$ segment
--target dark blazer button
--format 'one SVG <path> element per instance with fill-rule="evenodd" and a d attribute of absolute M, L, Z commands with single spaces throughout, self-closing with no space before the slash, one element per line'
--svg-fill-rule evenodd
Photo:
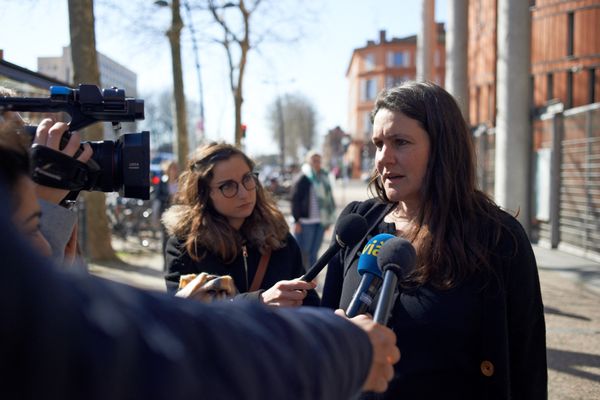
<path fill-rule="evenodd" d="M 480 369 L 483 375 L 487 377 L 491 377 L 494 373 L 494 366 L 491 361 L 485 360 L 483 361 L 482 361 L 480 365 Z"/>

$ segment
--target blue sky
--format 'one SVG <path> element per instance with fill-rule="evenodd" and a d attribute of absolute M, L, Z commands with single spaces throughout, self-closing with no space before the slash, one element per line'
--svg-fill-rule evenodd
<path fill-rule="evenodd" d="M 253 155 L 277 152 L 267 120 L 266 109 L 279 93 L 300 92 L 315 104 L 318 114 L 317 134 L 320 138 L 330 129 L 337 126 L 347 127 L 348 87 L 345 75 L 353 49 L 364 46 L 368 40 L 378 40 L 379 30 L 386 29 L 388 38 L 416 34 L 419 28 L 420 2 L 413 0 L 305 0 L 318 10 L 318 14 L 306 27 L 306 32 L 299 44 L 290 45 L 276 44 L 263 47 L 260 52 L 250 52 L 246 79 L 243 118 L 248 127 L 246 149 Z M 3 11 L 0 15 L 0 49 L 4 49 L 4 59 L 35 71 L 38 56 L 58 56 L 69 42 L 67 0 L 3 0 Z M 128 38 L 136 33 L 126 23 L 119 27 L 119 18 L 105 16 L 101 7 L 96 7 L 96 32 L 98 50 L 138 73 L 138 92 L 145 93 L 170 88 L 170 57 L 166 38 L 158 37 L 152 46 L 136 46 Z M 200 50 L 207 132 L 210 139 L 233 141 L 233 106 L 227 83 L 224 53 L 217 47 L 202 43 Z M 198 98 L 198 91 L 192 46 L 183 49 L 185 75 L 184 80 L 186 95 L 191 98 Z M 436 0 L 436 21 L 446 22 L 446 0 Z M 168 10 L 156 10 L 163 13 L 168 17 Z M 276 0 L 281 3 L 295 0 Z"/>

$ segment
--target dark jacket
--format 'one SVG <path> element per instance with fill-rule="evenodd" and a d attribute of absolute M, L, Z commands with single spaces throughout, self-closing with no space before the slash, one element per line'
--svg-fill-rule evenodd
<path fill-rule="evenodd" d="M 306 218 L 309 216 L 310 200 L 310 191 L 313 190 L 311 181 L 306 175 L 300 174 L 297 178 L 292 188 L 291 199 L 291 209 L 294 222 L 298 222 L 299 218 Z"/>
<path fill-rule="evenodd" d="M 0 186 L 0 251 L 3 272 L 12 279 L 0 279 L 0 393 L 1 399 L 146 399 L 242 399 L 251 400 L 274 399 L 349 399 L 359 390 L 369 371 L 372 352 L 368 336 L 353 324 L 327 310 L 306 307 L 285 310 L 248 303 L 218 302 L 209 305 L 138 289 L 82 274 L 65 273 L 40 256 L 16 233 L 17 229 L 10 223 L 8 195 Z"/>
<path fill-rule="evenodd" d="M 479 377 L 470 383 L 479 390 L 478 399 L 523 399 L 534 400 L 547 398 L 547 376 L 544 315 L 537 267 L 530 243 L 522 227 L 513 217 L 503 212 L 502 221 L 506 228 L 497 247 L 492 251 L 499 256 L 491 260 L 495 275 L 482 290 L 471 294 L 481 300 L 481 332 L 478 365 L 472 365 L 472 371 L 478 371 Z M 361 279 L 356 268 L 358 254 L 368 239 L 379 233 L 395 233 L 395 228 L 382 221 L 390 206 L 374 199 L 363 202 L 353 202 L 344 209 L 340 217 L 353 212 L 366 216 L 372 229 L 363 241 L 354 247 L 342 251 L 329 263 L 323 295 L 322 305 L 333 308 L 346 308 Z M 400 323 L 405 316 L 399 314 L 403 308 L 398 295 L 389 324 L 399 337 L 398 347 L 403 351 Z M 401 395 L 401 389 L 396 393 L 387 392 L 382 398 L 395 398 Z M 443 396 L 444 388 L 435 389 L 435 377 L 430 385 Z M 402 359 L 396 366 L 397 371 L 402 364 Z M 395 387 L 393 379 L 389 387 Z"/>
<path fill-rule="evenodd" d="M 247 260 L 248 272 L 247 277 L 244 262 L 244 258 L 241 253 L 231 264 L 225 264 L 217 255 L 209 253 L 199 262 L 193 261 L 185 249 L 182 240 L 174 236 L 169 239 L 166 250 L 167 273 L 165 277 L 168 292 L 175 294 L 178 288 L 180 276 L 187 274 L 198 274 L 202 272 L 220 276 L 225 275 L 231 275 L 240 294 L 236 298 L 241 298 L 258 300 L 261 293 L 281 280 L 290 280 L 302 276 L 305 272 L 302 262 L 301 252 L 293 236 L 288 233 L 285 246 L 272 252 L 269 261 L 265 275 L 258 291 L 247 293 L 249 286 L 252 282 L 258 266 L 261 255 L 258 249 L 248 246 L 248 256 Z M 304 301 L 304 305 L 318 306 L 320 302 L 317 292 L 311 289 Z"/>

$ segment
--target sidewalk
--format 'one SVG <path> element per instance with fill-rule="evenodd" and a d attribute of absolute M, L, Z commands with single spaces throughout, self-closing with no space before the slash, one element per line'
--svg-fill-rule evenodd
<path fill-rule="evenodd" d="M 600 287 L 599 283 L 600 264 L 555 250 L 534 246 L 540 277 L 545 312 L 549 388 L 549 400 L 596 399 L 600 397 Z"/>
<path fill-rule="evenodd" d="M 549 400 L 600 399 L 600 263 L 563 252 L 533 245 L 538 266 L 545 308 L 549 385 Z M 165 291 L 162 268 L 162 256 L 154 249 L 141 249 L 132 241 L 128 243 L 117 243 L 119 255 L 125 262 L 111 265 L 90 265 L 90 269 L 93 274 L 142 288 Z M 334 191 L 339 210 L 348 203 L 355 200 L 363 200 L 367 198 L 366 184 L 360 181 L 338 182 Z M 321 253 L 329 246 L 331 231 L 330 229 L 321 249 Z M 289 217 L 289 203 L 283 202 L 280 205 L 284 214 Z M 317 277 L 321 286 L 325 275 L 324 271 Z"/>
<path fill-rule="evenodd" d="M 166 292 L 165 282 L 163 278 L 163 258 L 159 248 L 156 247 L 146 248 L 136 241 L 136 238 L 131 238 L 127 241 L 122 241 L 113 237 L 112 245 L 121 261 L 106 263 L 89 263 L 89 272 L 100 277 L 144 289 Z"/>

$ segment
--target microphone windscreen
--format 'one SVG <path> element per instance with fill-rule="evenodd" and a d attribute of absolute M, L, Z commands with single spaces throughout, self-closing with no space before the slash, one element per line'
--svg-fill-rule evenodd
<path fill-rule="evenodd" d="M 378 265 L 377 257 L 384 243 L 388 240 L 395 237 L 394 235 L 383 233 L 377 235 L 370 239 L 364 247 L 358 261 L 358 272 L 361 277 L 364 273 L 368 272 L 377 276 L 382 277 L 382 272 Z"/>
<path fill-rule="evenodd" d="M 361 215 L 353 213 L 354 214 L 347 214 L 339 219 L 336 226 L 336 241 L 343 247 L 352 246 L 358 243 L 365 235 L 368 229 L 368 225 L 366 219 Z"/>
<path fill-rule="evenodd" d="M 403 238 L 395 237 L 386 241 L 384 245 L 379 252 L 377 259 L 378 265 L 382 271 L 389 269 L 394 269 L 400 280 L 406 277 L 414 269 L 416 260 L 416 251 L 410 242 Z"/>

